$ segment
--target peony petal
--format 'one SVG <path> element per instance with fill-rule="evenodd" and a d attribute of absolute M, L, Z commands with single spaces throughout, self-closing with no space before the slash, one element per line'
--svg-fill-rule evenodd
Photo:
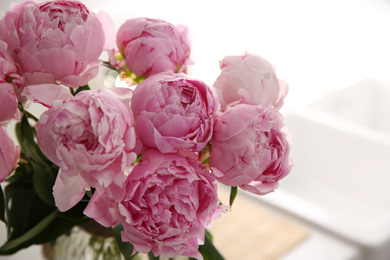
<path fill-rule="evenodd" d="M 85 68 L 85 70 L 78 75 L 70 75 L 65 77 L 61 79 L 61 83 L 65 85 L 73 88 L 77 88 L 86 85 L 89 81 L 97 76 L 99 71 L 99 65 L 101 64 L 100 60 L 90 64 Z"/>
<path fill-rule="evenodd" d="M 45 49 L 38 52 L 34 55 L 39 62 L 44 69 L 45 67 L 45 72 L 48 73 L 53 74 L 56 79 L 60 81 L 63 78 L 70 75 L 74 75 L 75 70 L 76 58 L 74 51 L 62 49 L 54 48 L 49 49 Z M 34 70 L 37 71 L 39 70 Z"/>
<path fill-rule="evenodd" d="M 124 105 L 130 109 L 130 102 L 132 98 L 133 90 L 129 89 L 131 88 L 119 87 L 115 87 L 117 88 L 108 88 L 107 87 L 106 92 L 109 93 L 118 100 L 121 101 Z"/>
<path fill-rule="evenodd" d="M 53 194 L 55 201 L 55 203 L 58 209 L 63 212 L 68 210 L 74 206 L 82 199 L 84 195 L 86 190 L 90 188 L 83 179 L 82 179 L 77 170 L 72 170 L 64 171 L 60 169 L 53 188 Z"/>
<path fill-rule="evenodd" d="M 267 183 L 263 183 L 259 181 L 253 181 L 246 184 L 240 186 L 242 189 L 258 195 L 265 195 L 269 193 L 274 191 L 278 186 L 279 184 L 276 182 Z"/>
<path fill-rule="evenodd" d="M 16 147 L 13 141 L 9 136 L 5 128 L 1 127 L 0 128 L 0 183 L 2 182 L 17 168 L 17 164 L 20 157 L 20 147 Z"/>
<path fill-rule="evenodd" d="M 84 211 L 85 215 L 93 219 L 102 225 L 106 227 L 110 227 L 115 226 L 118 222 L 118 214 L 117 203 L 113 200 L 106 196 L 106 195 L 95 192 Z"/>
<path fill-rule="evenodd" d="M 8 121 L 14 117 L 17 113 L 18 109 L 18 101 L 15 93 L 14 92 L 14 86 L 8 83 L 0 83 L 0 112 L 1 110 L 0 117 L 0 125 L 6 125 Z"/>
<path fill-rule="evenodd" d="M 105 43 L 103 49 L 104 50 L 110 50 L 114 48 L 115 48 L 115 40 L 116 42 L 115 35 L 115 26 L 113 21 L 110 15 L 106 12 L 102 10 L 101 10 L 97 12 L 97 17 L 102 25 L 105 37 Z"/>
<path fill-rule="evenodd" d="M 283 105 L 283 100 L 287 93 L 285 86 L 280 86 L 281 82 L 277 77 L 275 69 L 268 61 L 259 55 L 251 54 L 247 52 L 238 56 L 230 56 L 224 57 L 220 63 L 221 72 L 214 84 L 213 87 L 218 90 L 218 94 L 222 107 L 226 107 L 231 103 L 239 101 L 249 104 L 256 105 L 272 105 L 278 109 Z"/>
<path fill-rule="evenodd" d="M 57 100 L 64 101 L 69 99 L 73 97 L 69 90 L 68 89 L 58 85 L 54 84 L 41 84 L 37 85 L 33 85 L 27 86 L 24 88 L 24 92 L 29 100 L 31 100 L 35 102 L 37 102 L 49 108 L 53 106 L 54 102 Z"/>

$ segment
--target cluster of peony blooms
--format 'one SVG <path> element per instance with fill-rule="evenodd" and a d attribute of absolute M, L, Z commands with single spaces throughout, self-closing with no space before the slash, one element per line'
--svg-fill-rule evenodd
<path fill-rule="evenodd" d="M 134 252 L 152 253 L 156 256 L 173 257 L 181 255 L 203 259 L 197 248 L 204 242 L 206 226 L 226 212 L 228 207 L 218 202 L 217 181 L 227 186 L 238 187 L 256 194 L 263 195 L 273 191 L 290 170 L 289 145 L 283 125 L 283 117 L 279 112 L 288 89 L 286 83 L 278 79 L 273 66 L 262 57 L 248 53 L 223 58 L 220 62 L 221 73 L 212 87 L 186 74 L 188 66 L 192 64 L 186 27 L 173 25 L 163 20 L 144 18 L 136 18 L 126 21 L 116 33 L 116 48 L 112 22 L 105 12 L 94 13 L 78 0 L 60 0 L 44 2 L 30 1 L 13 5 L 0 21 L 0 153 L 0 182 L 6 181 L 21 163 L 35 166 L 34 158 L 14 144 L 5 128 L 10 121 L 20 121 L 22 117 L 35 118 L 28 111 L 29 104 L 34 101 L 48 108 L 37 120 L 33 127 L 36 131 L 36 140 L 42 153 L 58 167 L 52 193 L 56 207 L 62 212 L 70 210 L 86 197 L 90 200 L 83 211 L 85 215 L 106 227 L 113 227 L 119 223 L 123 226 L 122 240 L 134 245 Z M 105 50 L 108 54 L 110 67 L 120 73 L 120 78 L 132 86 L 93 90 L 88 87 L 88 82 L 97 76 L 100 67 L 103 63 L 100 58 Z"/>

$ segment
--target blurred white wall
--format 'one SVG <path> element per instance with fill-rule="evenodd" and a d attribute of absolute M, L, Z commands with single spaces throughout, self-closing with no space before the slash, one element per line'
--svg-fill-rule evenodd
<path fill-rule="evenodd" d="M 152 0 L 135 1 L 131 0 L 84 0 L 86 4 L 95 11 L 102 9 L 111 14 L 117 28 L 127 19 L 136 16 L 146 16 L 164 19 L 174 24 L 183 24 L 189 27 L 192 38 L 193 50 L 192 54 L 195 64 L 192 68 L 192 75 L 212 84 L 219 73 L 218 61 L 227 55 L 237 55 L 247 51 L 259 54 L 266 58 L 278 68 L 279 75 L 288 80 L 290 84 L 290 92 L 285 106 L 293 106 L 308 102 L 319 97 L 333 89 L 349 85 L 362 79 L 374 77 L 390 82 L 390 0 L 293 0 L 242 0 L 238 1 L 206 0 L 191 1 L 173 0 L 166 1 Z M 5 13 L 11 0 L 1 0 L 0 11 Z"/>
<path fill-rule="evenodd" d="M 163 18 L 175 24 L 181 23 L 188 26 L 192 37 L 194 65 L 192 69 L 192 75 L 212 84 L 219 73 L 218 61 L 227 55 L 238 55 L 245 51 L 257 53 L 266 58 L 278 68 L 279 75 L 287 79 L 290 84 L 290 94 L 286 101 L 287 106 L 294 106 L 314 99 L 335 88 L 346 86 L 368 77 L 378 78 L 390 81 L 390 8 L 390 0 L 333 0 L 325 1 L 301 0 L 291 1 L 287 0 L 259 1 L 244 0 L 238 1 L 138 1 L 120 0 L 106 1 L 86 0 L 85 2 L 94 10 L 103 9 L 111 14 L 117 27 L 129 17 L 136 16 L 146 16 Z"/>

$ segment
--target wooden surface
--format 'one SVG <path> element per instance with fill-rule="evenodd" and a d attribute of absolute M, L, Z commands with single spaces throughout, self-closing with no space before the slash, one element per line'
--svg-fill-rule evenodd
<path fill-rule="evenodd" d="M 209 230 L 212 234 L 214 239 L 213 241 L 215 245 L 227 260 L 274 260 L 281 257 L 308 237 L 309 233 L 306 229 L 291 221 L 263 207 L 253 199 L 249 199 L 246 195 L 239 191 L 232 208 L 227 214 L 223 215 L 221 220 L 212 222 L 212 226 Z M 219 197 L 223 204 L 228 205 L 230 190 L 219 188 Z"/>

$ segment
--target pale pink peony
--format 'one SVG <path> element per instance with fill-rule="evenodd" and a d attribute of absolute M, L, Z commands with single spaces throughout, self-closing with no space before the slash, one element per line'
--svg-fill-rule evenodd
<path fill-rule="evenodd" d="M 140 163 L 136 165 L 128 177 L 126 184 L 126 194 L 124 200 L 118 204 L 119 218 L 124 228 L 121 240 L 130 242 L 134 247 L 134 252 L 141 252 L 146 253 L 151 250 L 155 256 L 160 255 L 167 258 L 175 257 L 183 255 L 203 259 L 198 250 L 198 245 L 204 243 L 205 228 L 212 220 L 217 219 L 224 213 L 227 207 L 219 205 L 217 194 L 217 187 L 213 177 L 206 168 L 197 161 L 188 159 L 178 154 L 163 154 L 153 148 L 144 154 Z"/>
<path fill-rule="evenodd" d="M 16 64 L 14 60 L 8 52 L 8 48 L 7 44 L 3 41 L 0 40 L 0 82 L 5 82 L 13 84 L 16 92 L 24 83 L 24 79 L 21 72 L 18 64 Z"/>
<path fill-rule="evenodd" d="M 0 21 L 0 39 L 8 43 L 10 50 L 19 64 L 28 84 L 35 84 L 50 83 L 55 84 L 60 83 L 70 87 L 77 88 L 86 84 L 97 75 L 100 62 L 98 59 L 102 52 L 105 44 L 105 33 L 101 23 L 95 14 L 79 1 L 65 1 L 60 0 L 41 3 L 32 1 L 19 4 L 13 4 L 10 9 Z"/>
<path fill-rule="evenodd" d="M 64 101 L 73 97 L 68 88 L 54 84 L 38 84 L 36 85 L 30 85 L 25 87 L 23 93 L 29 100 L 39 103 L 49 108 L 53 107 L 55 102 L 58 102 L 58 100 Z"/>
<path fill-rule="evenodd" d="M 0 82 L 0 126 L 5 126 L 7 125 L 9 120 L 16 117 L 19 113 L 18 106 L 18 100 L 14 91 L 14 88 L 12 84 L 4 82 Z"/>
<path fill-rule="evenodd" d="M 136 88 L 133 94 L 131 105 L 136 123 L 136 129 L 143 144 L 147 146 L 157 148 L 163 153 L 176 152 L 180 150 L 199 151 L 207 144 L 211 137 L 214 122 L 213 115 L 218 109 L 218 103 L 210 88 L 206 84 L 199 80 L 193 79 L 182 73 L 161 73 L 152 76 L 140 83 Z"/>
<path fill-rule="evenodd" d="M 20 156 L 20 147 L 17 147 L 7 133 L 5 128 L 1 127 L 0 128 L 0 183 L 4 181 L 17 167 L 17 164 L 19 160 Z"/>
<path fill-rule="evenodd" d="M 269 106 L 241 104 L 236 104 L 216 114 L 214 131 L 211 143 L 210 167 L 218 181 L 226 185 L 233 186 L 239 186 L 244 189 L 257 194 L 262 195 L 266 194 L 274 190 L 278 185 L 278 181 L 286 176 L 289 172 L 291 168 L 291 161 L 289 157 L 290 146 L 282 129 L 283 125 L 283 116 L 275 109 Z"/>
<path fill-rule="evenodd" d="M 103 193 L 101 194 L 96 191 L 93 195 L 83 213 L 90 218 L 92 218 L 101 225 L 105 227 L 114 227 L 119 221 L 118 202 L 112 199 Z"/>
<path fill-rule="evenodd" d="M 116 41 L 119 50 L 126 60 L 127 66 L 129 70 L 138 76 L 148 76 L 167 71 L 180 72 L 186 72 L 188 64 L 193 62 L 189 59 L 190 51 L 190 44 L 187 35 L 187 28 L 183 26 L 176 27 L 169 23 L 163 20 L 140 17 L 128 20 L 118 29 Z"/>
<path fill-rule="evenodd" d="M 278 79 L 274 67 L 265 59 L 258 55 L 247 53 L 239 56 L 228 56 L 222 59 L 220 63 L 221 73 L 216 80 L 213 86 L 216 90 L 222 107 L 224 107 L 230 103 L 237 101 L 241 101 L 243 103 L 255 105 L 272 105 L 278 109 L 283 105 L 284 99 L 288 92 L 288 86 L 285 81 Z"/>
<path fill-rule="evenodd" d="M 0 125 L 6 125 L 10 119 L 19 117 L 17 93 L 24 83 L 24 79 L 21 75 L 21 73 L 18 66 L 10 55 L 7 51 L 7 44 L 0 40 L 0 112 Z"/>
<path fill-rule="evenodd" d="M 122 187 L 126 177 L 124 172 L 135 161 L 136 155 L 131 151 L 135 145 L 135 137 L 132 114 L 128 102 L 123 102 L 107 92 L 101 90 L 81 91 L 74 97 L 64 101 L 60 100 L 54 101 L 53 106 L 41 116 L 37 126 L 37 137 L 39 145 L 42 151 L 50 160 L 61 168 L 54 187 L 53 192 L 57 207 L 63 212 L 73 206 L 83 197 L 85 190 L 94 186 L 98 192 L 107 194 L 114 199 L 121 200 L 124 194 Z"/>

